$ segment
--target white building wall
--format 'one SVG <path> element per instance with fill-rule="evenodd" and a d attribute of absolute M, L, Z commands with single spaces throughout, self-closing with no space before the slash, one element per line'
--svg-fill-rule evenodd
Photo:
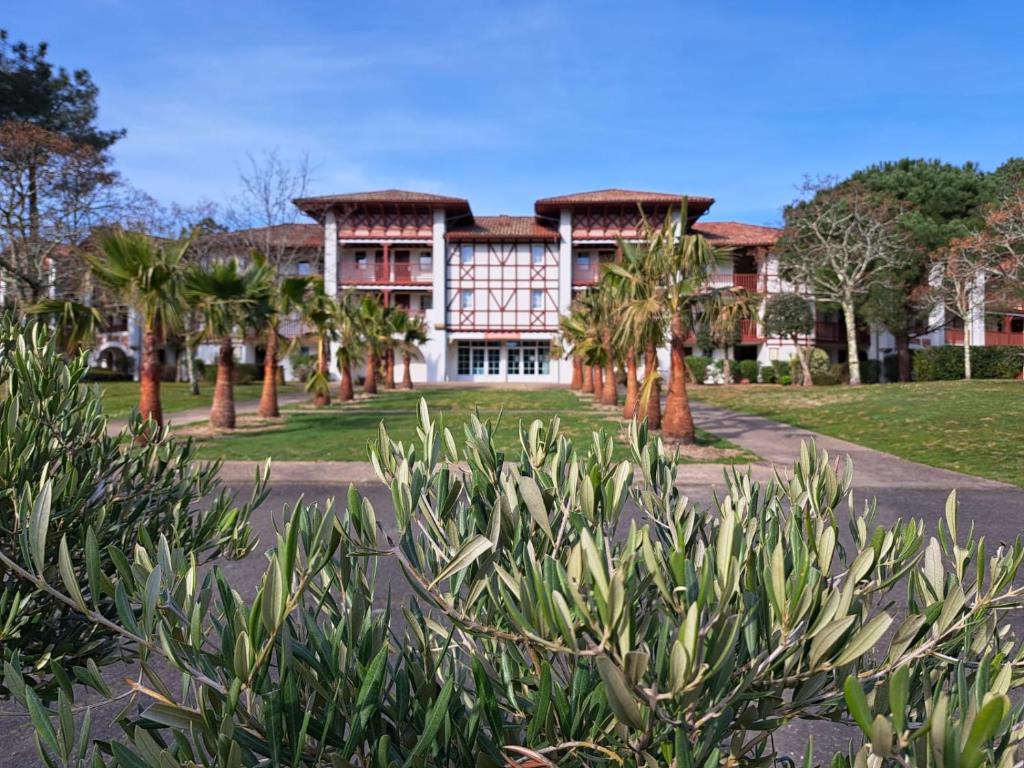
<path fill-rule="evenodd" d="M 325 216 L 324 231 L 324 252 L 323 277 L 324 291 L 327 296 L 336 297 L 338 293 L 338 242 L 337 221 L 334 211 L 328 210 Z M 328 345 L 329 349 L 328 376 L 332 379 L 340 378 L 335 365 L 339 343 L 331 340 Z"/>
<path fill-rule="evenodd" d="M 445 309 L 446 305 L 446 268 L 445 264 L 446 246 L 445 240 L 446 228 L 445 210 L 436 208 L 433 213 L 432 236 L 432 263 L 433 267 L 432 286 L 432 308 L 427 315 L 428 322 L 431 326 L 430 338 L 423 348 L 424 358 L 423 381 L 442 382 L 448 379 L 448 334 Z"/>

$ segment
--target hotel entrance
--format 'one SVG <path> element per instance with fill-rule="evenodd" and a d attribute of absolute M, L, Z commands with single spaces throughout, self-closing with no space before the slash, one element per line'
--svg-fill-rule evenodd
<path fill-rule="evenodd" d="M 552 372 L 551 353 L 551 342 L 545 339 L 510 341 L 460 340 L 455 343 L 455 380 L 471 381 L 518 382 L 525 383 L 550 381 Z"/>

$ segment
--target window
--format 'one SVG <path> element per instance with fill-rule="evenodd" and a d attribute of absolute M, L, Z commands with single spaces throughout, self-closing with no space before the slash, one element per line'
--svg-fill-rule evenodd
<path fill-rule="evenodd" d="M 590 264 L 590 252 L 579 252 L 576 257 L 577 259 L 577 263 L 580 267 L 589 268 Z"/>
<path fill-rule="evenodd" d="M 460 248 L 460 263 L 464 265 L 468 265 L 473 263 L 474 250 L 474 246 L 470 245 L 462 245 Z"/>
<path fill-rule="evenodd" d="M 531 292 L 531 309 L 535 310 L 539 310 L 543 309 L 544 298 L 544 294 L 542 290 L 534 289 Z"/>
<path fill-rule="evenodd" d="M 496 376 L 500 374 L 500 368 L 501 350 L 499 342 L 470 341 L 459 341 L 457 349 L 457 374 L 461 376 L 478 375 Z"/>
<path fill-rule="evenodd" d="M 419 253 L 419 268 L 423 271 L 432 271 L 432 253 L 428 251 Z"/>
<path fill-rule="evenodd" d="M 470 310 L 474 308 L 474 291 L 471 290 L 461 291 L 460 303 L 463 310 Z"/>
<path fill-rule="evenodd" d="M 309 261 L 298 261 L 297 267 L 298 275 L 303 276 L 307 276 L 311 274 L 311 267 Z"/>
<path fill-rule="evenodd" d="M 534 265 L 544 265 L 545 249 L 543 245 L 536 244 L 531 247 L 531 263 Z"/>
<path fill-rule="evenodd" d="M 357 269 L 365 270 L 368 264 L 367 255 L 366 251 L 356 251 L 354 254 Z"/>
<path fill-rule="evenodd" d="M 420 297 L 420 305 L 421 309 L 426 310 L 432 309 L 433 305 L 432 298 L 433 298 L 431 294 L 425 294 Z"/>
<path fill-rule="evenodd" d="M 550 371 L 550 343 L 546 341 L 527 341 L 523 342 L 507 342 L 508 357 L 507 372 L 509 376 L 527 376 L 548 375 Z"/>

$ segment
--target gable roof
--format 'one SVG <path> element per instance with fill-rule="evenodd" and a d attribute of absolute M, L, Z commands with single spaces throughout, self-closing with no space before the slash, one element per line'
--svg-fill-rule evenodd
<path fill-rule="evenodd" d="M 322 249 L 324 237 L 322 225 L 313 223 L 290 223 L 263 227 L 257 227 L 207 235 L 202 239 L 211 244 L 221 243 L 249 245 L 266 242 L 278 247 L 298 249 Z"/>
<path fill-rule="evenodd" d="M 540 222 L 533 216 L 496 215 L 498 216 L 475 216 L 472 222 L 451 228 L 446 236 L 449 241 L 556 241 L 560 238 L 556 230 Z"/>
<path fill-rule="evenodd" d="M 314 217 L 337 205 L 385 205 L 410 206 L 420 205 L 445 208 L 458 212 L 468 213 L 470 209 L 467 199 L 436 194 L 394 189 L 298 198 L 292 202 L 301 210 Z"/>
<path fill-rule="evenodd" d="M 685 196 L 688 206 L 688 217 L 692 218 L 705 212 L 714 203 L 714 198 L 703 196 L 692 196 L 680 194 L 630 190 L 613 188 L 601 190 L 574 193 L 540 199 L 535 202 L 535 211 L 549 213 L 563 207 L 621 205 L 633 206 L 640 205 L 674 206 L 679 204 Z"/>
<path fill-rule="evenodd" d="M 712 246 L 727 247 L 757 246 L 770 247 L 776 243 L 782 232 L 781 228 L 754 225 L 737 222 L 699 222 L 692 225 L 692 231 L 704 236 Z"/>

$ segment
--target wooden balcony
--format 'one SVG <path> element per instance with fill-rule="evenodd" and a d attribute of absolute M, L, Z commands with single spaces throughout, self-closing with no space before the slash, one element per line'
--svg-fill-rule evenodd
<path fill-rule="evenodd" d="M 715 274 L 711 279 L 710 283 L 713 288 L 726 288 L 735 287 L 742 288 L 751 292 L 764 292 L 764 281 L 761 275 L 757 273 L 734 273 L 728 274 Z"/>
<path fill-rule="evenodd" d="M 950 345 L 964 345 L 964 329 L 946 328 L 944 333 L 945 339 L 945 344 Z"/>
<path fill-rule="evenodd" d="M 760 343 L 763 339 L 758 332 L 757 320 L 745 320 L 740 322 L 741 343 Z"/>
<path fill-rule="evenodd" d="M 985 346 L 1011 346 L 1024 347 L 1024 332 L 1008 332 L 1002 331 L 986 330 L 985 335 Z M 948 335 L 949 331 L 947 329 L 947 344 L 948 342 Z M 961 339 L 960 343 L 962 343 L 962 330 L 961 333 Z"/>
<path fill-rule="evenodd" d="M 381 262 L 363 265 L 342 264 L 340 283 L 344 285 L 377 284 L 388 285 L 431 284 L 433 279 L 432 270 L 421 268 L 418 264 L 402 263 L 394 263 L 386 265 Z"/>
<path fill-rule="evenodd" d="M 845 341 L 845 330 L 842 323 L 834 321 L 815 321 L 815 337 L 816 341 L 825 342 L 841 342 Z"/>

